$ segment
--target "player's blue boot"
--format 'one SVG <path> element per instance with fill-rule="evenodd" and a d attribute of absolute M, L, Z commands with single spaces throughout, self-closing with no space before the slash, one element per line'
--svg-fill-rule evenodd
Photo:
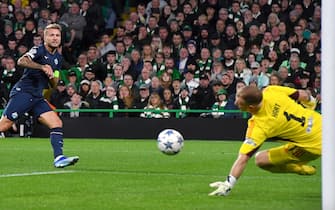
<path fill-rule="evenodd" d="M 79 161 L 79 157 L 78 156 L 68 157 L 61 155 L 57 157 L 56 157 L 54 161 L 54 166 L 57 168 L 63 168 L 68 166 L 73 165 L 77 162 Z"/>

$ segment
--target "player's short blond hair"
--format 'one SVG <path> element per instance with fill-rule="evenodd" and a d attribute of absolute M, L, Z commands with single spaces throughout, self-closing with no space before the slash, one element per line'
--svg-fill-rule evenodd
<path fill-rule="evenodd" d="M 60 31 L 61 33 L 62 29 L 61 26 L 59 24 L 53 23 L 54 24 L 50 24 L 45 27 L 44 32 L 44 36 L 45 34 L 47 31 L 47 30 L 52 29 L 56 29 Z"/>

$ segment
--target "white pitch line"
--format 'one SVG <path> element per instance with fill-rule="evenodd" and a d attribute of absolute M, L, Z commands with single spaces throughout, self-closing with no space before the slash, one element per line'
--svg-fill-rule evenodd
<path fill-rule="evenodd" d="M 20 177 L 29 176 L 44 175 L 61 174 L 68 173 L 72 173 L 77 172 L 72 170 L 68 170 L 66 171 L 53 171 L 37 172 L 25 173 L 9 174 L 0 174 L 0 178 L 13 177 Z"/>

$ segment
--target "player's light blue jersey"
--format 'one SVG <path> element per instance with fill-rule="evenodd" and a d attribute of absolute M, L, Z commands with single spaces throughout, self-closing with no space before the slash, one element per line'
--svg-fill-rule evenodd
<path fill-rule="evenodd" d="M 49 79 L 43 71 L 35 69 L 25 68 L 23 75 L 19 81 L 15 85 L 10 94 L 10 98 L 14 95 L 19 92 L 26 92 L 31 94 L 37 97 L 42 97 L 43 89 L 47 89 L 49 86 Z M 54 71 L 61 69 L 62 58 L 61 54 L 56 51 L 53 55 L 46 49 L 44 45 L 40 46 L 31 48 L 30 51 L 25 54 L 25 56 L 29 56 L 33 61 L 42 65 L 47 64 L 51 66 Z"/>

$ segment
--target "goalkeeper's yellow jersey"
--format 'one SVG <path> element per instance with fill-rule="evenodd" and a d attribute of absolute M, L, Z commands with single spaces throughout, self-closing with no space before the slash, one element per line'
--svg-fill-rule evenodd
<path fill-rule="evenodd" d="M 265 140 L 270 139 L 281 140 L 292 143 L 309 151 L 315 154 L 321 154 L 321 129 L 322 125 L 321 116 L 318 112 L 305 108 L 289 97 L 298 90 L 292 88 L 279 86 L 269 86 L 263 90 L 263 99 L 261 107 L 257 114 L 253 115 L 249 120 L 245 140 L 240 149 L 240 153 L 252 155 L 262 144 Z"/>

